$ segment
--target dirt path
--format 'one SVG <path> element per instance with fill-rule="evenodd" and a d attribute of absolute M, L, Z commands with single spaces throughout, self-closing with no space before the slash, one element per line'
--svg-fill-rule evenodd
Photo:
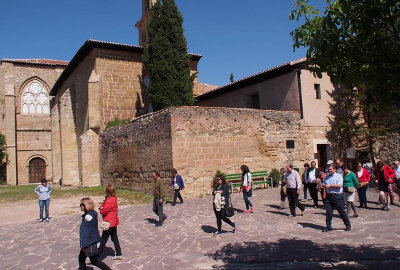
<path fill-rule="evenodd" d="M 10 203 L 4 203 L 0 205 L 0 213 L 2 213 L 2 217 L 0 220 L 0 225 L 18 224 L 34 220 L 39 220 L 39 209 L 38 200 L 26 200 Z M 77 197 L 59 198 L 52 198 L 50 204 L 50 209 L 49 213 L 51 218 L 73 214 L 77 214 L 81 212 L 79 207 L 81 196 Z M 95 205 L 100 205 L 104 198 L 103 196 L 95 196 L 91 197 L 94 201 Z M 128 206 L 126 205 L 120 207 L 121 209 Z"/>

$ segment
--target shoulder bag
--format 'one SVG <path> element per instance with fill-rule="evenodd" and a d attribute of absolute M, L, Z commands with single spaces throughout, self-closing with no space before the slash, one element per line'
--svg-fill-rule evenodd
<path fill-rule="evenodd" d="M 102 230 L 105 231 L 109 230 L 110 226 L 110 224 L 114 218 L 117 212 L 117 208 L 116 210 L 113 217 L 110 222 L 104 221 L 103 219 L 101 226 Z"/>
<path fill-rule="evenodd" d="M 230 201 L 229 206 L 225 207 L 225 215 L 226 217 L 230 217 L 234 216 L 235 213 L 234 212 L 233 206 L 231 201 L 231 197 L 229 201 L 229 203 Z"/>

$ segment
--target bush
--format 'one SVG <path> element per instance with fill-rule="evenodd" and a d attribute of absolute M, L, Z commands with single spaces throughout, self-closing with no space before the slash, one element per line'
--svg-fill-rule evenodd
<path fill-rule="evenodd" d="M 273 184 L 274 186 L 279 185 L 279 183 L 281 179 L 281 175 L 279 170 L 275 168 L 273 168 L 270 173 L 269 175 L 272 179 Z"/>
<path fill-rule="evenodd" d="M 113 121 L 109 121 L 107 124 L 106 128 L 108 128 L 120 125 L 125 124 L 131 121 L 129 118 L 120 120 L 119 118 L 115 118 Z"/>
<path fill-rule="evenodd" d="M 213 180 L 211 186 L 212 188 L 216 188 L 218 186 L 217 179 L 218 177 L 223 176 L 226 178 L 226 174 L 225 173 L 220 171 L 221 170 L 217 170 L 213 178 Z"/>

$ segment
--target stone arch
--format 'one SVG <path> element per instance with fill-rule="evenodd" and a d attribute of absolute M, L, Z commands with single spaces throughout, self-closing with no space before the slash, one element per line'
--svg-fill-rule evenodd
<path fill-rule="evenodd" d="M 46 169 L 48 165 L 44 156 L 40 155 L 36 155 L 31 157 L 30 156 L 28 163 L 28 182 L 31 183 L 39 183 L 41 179 L 45 178 L 45 180 L 47 176 L 46 173 Z"/>
<path fill-rule="evenodd" d="M 19 91 L 17 102 L 17 113 L 27 115 L 35 115 L 39 116 L 46 115 L 50 115 L 50 101 L 49 90 L 50 88 L 47 83 L 38 77 L 34 76 L 26 80 L 22 85 Z"/>

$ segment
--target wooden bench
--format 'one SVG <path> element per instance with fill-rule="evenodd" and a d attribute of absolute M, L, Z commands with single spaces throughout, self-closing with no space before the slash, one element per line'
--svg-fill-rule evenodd
<path fill-rule="evenodd" d="M 251 172 L 251 176 L 253 183 L 253 188 L 255 188 L 255 186 L 262 185 L 265 187 L 268 185 L 272 188 L 273 185 L 271 177 L 268 177 L 268 172 L 269 171 L 265 170 L 263 171 L 259 171 Z M 230 186 L 232 194 L 234 192 L 234 188 L 240 188 L 241 186 L 241 180 L 242 176 L 241 172 L 236 174 L 227 174 L 226 177 L 227 184 Z"/>

